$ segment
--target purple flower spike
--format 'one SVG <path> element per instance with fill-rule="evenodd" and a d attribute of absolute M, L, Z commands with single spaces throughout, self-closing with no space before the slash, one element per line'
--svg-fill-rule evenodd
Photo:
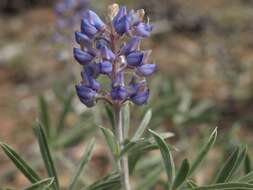
<path fill-rule="evenodd" d="M 145 89 L 144 91 L 139 90 L 137 93 L 132 96 L 131 97 L 132 102 L 138 105 L 142 105 L 147 103 L 149 96 L 149 89 Z"/>
<path fill-rule="evenodd" d="M 77 43 L 81 45 L 90 47 L 92 46 L 92 42 L 90 38 L 86 35 L 80 32 L 75 32 L 75 39 Z"/>
<path fill-rule="evenodd" d="M 149 37 L 151 33 L 153 27 L 149 24 L 143 23 L 139 23 L 136 27 L 136 34 L 141 37 Z"/>
<path fill-rule="evenodd" d="M 154 64 L 144 64 L 140 66 L 137 68 L 137 74 L 141 76 L 147 76 L 153 74 L 156 69 L 156 65 Z"/>
<path fill-rule="evenodd" d="M 101 46 L 101 50 L 100 48 L 102 58 L 106 60 L 113 61 L 115 59 L 115 55 L 110 49 L 105 46 L 103 46 L 102 48 Z"/>
<path fill-rule="evenodd" d="M 96 100 L 103 100 L 115 106 L 122 106 L 126 101 L 130 101 L 137 105 L 142 105 L 148 102 L 149 94 L 149 90 L 147 87 L 147 82 L 146 77 L 152 74 L 156 68 L 156 64 L 149 64 L 151 51 L 149 50 L 144 51 L 140 49 L 140 42 L 146 37 L 150 36 L 153 27 L 147 23 L 144 23 L 145 13 L 143 9 L 127 11 L 126 7 L 119 7 L 116 3 L 108 7 L 109 11 L 108 17 L 110 23 L 107 25 L 101 20 L 97 14 L 92 11 L 88 11 L 84 13 L 81 25 L 81 32 L 76 32 L 76 40 L 80 45 L 82 49 L 74 48 L 74 56 L 79 63 L 83 65 L 82 78 L 82 84 L 77 86 L 77 93 L 82 103 L 89 107 L 93 106 L 96 102 Z M 98 79 L 102 74 L 109 79 L 110 83 L 109 89 L 100 84 Z M 126 35 L 127 33 L 128 37 L 121 37 L 121 35 Z"/>
<path fill-rule="evenodd" d="M 105 29 L 105 25 L 104 23 L 99 17 L 96 13 L 90 10 L 89 10 L 85 13 L 84 17 L 87 18 L 91 25 L 95 27 L 97 30 L 101 31 Z"/>
<path fill-rule="evenodd" d="M 131 38 L 129 42 L 124 46 L 122 47 L 121 52 L 122 54 L 127 55 L 131 52 L 137 50 L 138 47 L 140 43 L 140 38 L 138 37 L 135 37 Z"/>
<path fill-rule="evenodd" d="M 111 74 L 112 70 L 112 63 L 108 61 L 104 61 L 99 63 L 100 71 L 102 74 Z"/>
<path fill-rule="evenodd" d="M 128 66 L 133 67 L 139 66 L 142 62 L 144 54 L 141 52 L 133 52 L 131 53 L 126 57 Z"/>
<path fill-rule="evenodd" d="M 78 48 L 74 48 L 73 51 L 75 59 L 82 65 L 85 65 L 91 62 L 94 57 L 94 55 L 89 52 L 83 51 L 82 50 Z"/>

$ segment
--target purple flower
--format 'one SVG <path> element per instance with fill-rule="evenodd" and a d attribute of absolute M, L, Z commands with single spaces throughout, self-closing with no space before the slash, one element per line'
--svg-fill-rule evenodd
<path fill-rule="evenodd" d="M 125 33 L 129 32 L 130 26 L 130 22 L 127 16 L 124 16 L 124 17 L 119 20 L 119 21 L 115 23 L 114 27 L 117 33 L 121 35 L 123 35 Z"/>
<path fill-rule="evenodd" d="M 140 43 L 140 38 L 138 37 L 134 37 L 132 38 L 131 38 L 129 42 L 121 48 L 121 53 L 125 55 L 126 55 L 133 51 L 137 50 L 138 47 Z"/>
<path fill-rule="evenodd" d="M 143 37 L 149 37 L 151 33 L 153 27 L 149 24 L 143 23 L 139 23 L 136 27 L 135 29 L 136 35 Z"/>
<path fill-rule="evenodd" d="M 128 66 L 133 67 L 139 66 L 142 62 L 144 55 L 142 52 L 136 52 L 138 51 L 134 52 L 133 52 L 128 55 L 127 56 L 126 58 Z"/>
<path fill-rule="evenodd" d="M 94 56 L 93 52 L 83 51 L 82 50 L 78 48 L 74 48 L 73 51 L 75 59 L 82 65 L 84 65 L 90 63 L 93 59 L 95 55 Z"/>
<path fill-rule="evenodd" d="M 134 103 L 138 105 L 142 105 L 147 103 L 149 96 L 149 89 L 141 90 L 140 88 L 135 94 L 130 97 L 130 98 L 132 101 Z"/>
<path fill-rule="evenodd" d="M 81 73 L 82 78 L 85 83 L 87 87 L 91 88 L 96 91 L 98 91 L 101 87 L 100 83 L 94 78 L 96 75 L 95 67 L 96 65 L 92 64 L 94 65 L 89 66 L 89 65 L 85 67 Z"/>
<path fill-rule="evenodd" d="M 92 89 L 87 87 L 83 85 L 76 85 L 76 91 L 79 98 L 81 102 L 87 106 L 88 107 L 92 107 L 95 103 L 95 101 L 96 91 L 92 90 Z"/>
<path fill-rule="evenodd" d="M 112 70 L 112 63 L 108 61 L 103 61 L 99 63 L 100 72 L 103 74 L 111 74 Z"/>
<path fill-rule="evenodd" d="M 94 36 L 98 31 L 96 27 L 90 24 L 90 22 L 86 19 L 82 19 L 81 26 L 81 32 L 85 34 L 91 38 L 95 37 Z"/>
<path fill-rule="evenodd" d="M 115 59 L 115 55 L 107 46 L 103 46 L 103 48 L 102 46 L 100 50 L 102 58 L 106 60 L 113 61 Z"/>
<path fill-rule="evenodd" d="M 127 10 L 125 6 L 124 6 L 120 8 L 117 14 L 114 18 L 113 21 L 113 25 L 115 30 L 118 34 L 122 35 L 127 32 L 129 31 L 130 27 L 130 21 L 128 16 L 127 15 Z"/>
<path fill-rule="evenodd" d="M 154 64 L 144 64 L 140 66 L 137 68 L 137 74 L 141 76 L 147 76 L 153 74 L 156 69 L 156 65 Z"/>
<path fill-rule="evenodd" d="M 80 32 L 75 32 L 75 38 L 77 43 L 83 46 L 87 46 L 90 47 L 92 46 L 92 42 L 90 38 L 86 35 Z"/>
<path fill-rule="evenodd" d="M 117 87 L 112 87 L 111 94 L 112 99 L 115 100 L 122 100 L 126 99 L 127 95 L 128 95 L 127 90 L 124 86 L 115 86 Z"/>
<path fill-rule="evenodd" d="M 99 31 L 101 31 L 105 29 L 105 25 L 104 23 L 99 17 L 96 13 L 90 10 L 86 10 L 88 11 L 84 14 L 84 20 L 86 20 Z"/>

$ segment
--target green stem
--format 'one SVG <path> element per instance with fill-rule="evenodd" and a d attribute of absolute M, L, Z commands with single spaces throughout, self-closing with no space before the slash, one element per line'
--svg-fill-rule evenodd
<path fill-rule="evenodd" d="M 128 161 L 128 157 L 126 154 L 119 158 L 118 163 L 118 170 L 120 174 L 121 178 L 121 185 L 123 189 L 124 190 L 131 190 L 129 179 L 129 172 Z M 122 108 L 121 109 L 120 105 L 115 105 L 114 109 L 115 111 L 116 134 L 117 140 L 120 145 L 120 149 L 121 151 L 124 147 L 124 142 L 123 125 Z"/>

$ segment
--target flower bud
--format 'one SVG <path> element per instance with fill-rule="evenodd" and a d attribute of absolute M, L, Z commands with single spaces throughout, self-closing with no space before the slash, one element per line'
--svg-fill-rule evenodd
<path fill-rule="evenodd" d="M 119 10 L 119 5 L 115 3 L 113 4 L 108 6 L 108 15 L 111 21 L 113 20 L 113 19 L 117 14 Z"/>
<path fill-rule="evenodd" d="M 91 62 L 94 57 L 94 56 L 95 55 L 90 52 L 86 51 L 82 51 L 82 50 L 78 48 L 74 48 L 73 51 L 74 56 L 77 61 L 82 65 L 85 65 Z"/>
<path fill-rule="evenodd" d="M 83 85 L 76 85 L 76 91 L 79 98 L 81 102 L 87 106 L 87 107 L 91 107 L 94 106 L 95 102 L 95 99 L 96 91 L 92 90 L 92 89 L 87 87 Z"/>
<path fill-rule="evenodd" d="M 100 52 L 103 59 L 111 61 L 115 60 L 115 55 L 107 46 L 103 46 L 102 48 L 101 46 Z"/>
<path fill-rule="evenodd" d="M 130 39 L 128 43 L 121 48 L 121 53 L 125 55 L 126 55 L 133 51 L 137 50 L 138 47 L 140 43 L 140 38 L 138 37 L 134 37 Z"/>
<path fill-rule="evenodd" d="M 83 20 L 82 18 L 81 25 L 81 32 L 87 35 L 88 37 L 93 38 L 94 36 L 98 31 L 96 27 L 90 24 L 88 20 L 86 19 L 88 18 L 84 18 Z"/>
<path fill-rule="evenodd" d="M 89 23 L 93 26 L 98 30 L 101 31 L 105 29 L 105 25 L 104 23 L 99 17 L 96 13 L 90 10 L 88 10 L 85 14 L 84 16 L 87 20 L 88 18 Z"/>
<path fill-rule="evenodd" d="M 75 39 L 77 43 L 83 46 L 87 46 L 90 47 L 92 46 L 92 42 L 90 38 L 86 35 L 80 32 L 75 32 Z"/>
<path fill-rule="evenodd" d="M 115 86 L 117 87 L 112 87 L 111 94 L 112 99 L 115 100 L 123 100 L 127 98 L 128 92 L 127 94 L 127 89 L 123 86 Z"/>
<path fill-rule="evenodd" d="M 111 74 L 112 70 L 112 63 L 108 61 L 103 61 L 99 63 L 100 72 L 103 74 Z"/>
<path fill-rule="evenodd" d="M 130 98 L 132 101 L 134 103 L 138 105 L 142 105 L 147 103 L 149 96 L 149 89 L 144 89 L 146 90 L 139 90 L 137 93 L 130 97 Z"/>
<path fill-rule="evenodd" d="M 133 67 L 139 66 L 142 62 L 144 54 L 141 52 L 136 52 L 138 51 L 134 52 L 133 52 L 129 54 L 126 58 L 128 66 Z"/>
<path fill-rule="evenodd" d="M 139 23 L 135 28 L 136 35 L 140 36 L 141 37 L 149 37 L 151 33 L 153 27 L 149 24 L 143 23 Z"/>
<path fill-rule="evenodd" d="M 137 68 L 137 74 L 141 76 L 147 76 L 152 74 L 156 69 L 156 64 L 144 64 L 140 66 Z"/>

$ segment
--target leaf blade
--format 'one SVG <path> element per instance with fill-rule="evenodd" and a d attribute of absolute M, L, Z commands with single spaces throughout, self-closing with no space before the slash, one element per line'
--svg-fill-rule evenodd
<path fill-rule="evenodd" d="M 38 123 L 34 128 L 36 135 L 38 139 L 40 150 L 44 163 L 48 173 L 49 177 L 53 177 L 55 179 L 54 182 L 54 189 L 58 190 L 59 188 L 59 184 L 57 175 L 53 161 L 49 148 L 47 140 L 43 129 L 40 123 Z"/>
<path fill-rule="evenodd" d="M 142 135 L 147 127 L 150 121 L 152 116 L 152 112 L 150 108 L 145 114 L 141 122 L 141 123 L 135 133 L 131 140 L 131 141 L 135 141 L 139 139 Z"/>
<path fill-rule="evenodd" d="M 54 179 L 55 178 L 47 178 L 45 179 L 44 179 L 40 181 L 37 182 L 31 186 L 24 189 L 25 190 L 43 190 L 41 189 L 45 190 L 49 190 L 49 189 L 53 183 Z"/>
<path fill-rule="evenodd" d="M 239 153 L 239 148 L 236 148 L 230 156 L 223 165 L 219 171 L 216 177 L 215 182 L 217 183 L 221 183 L 226 182 L 231 174 L 231 172 L 233 169 L 236 163 Z"/>
<path fill-rule="evenodd" d="M 203 147 L 199 153 L 197 157 L 193 163 L 191 167 L 189 172 L 189 176 L 191 176 L 193 173 L 203 160 L 204 158 L 207 154 L 214 144 L 216 140 L 217 136 L 217 128 L 215 128 L 215 129 L 211 134 L 207 142 Z"/>
<path fill-rule="evenodd" d="M 111 151 L 115 157 L 118 157 L 120 152 L 120 149 L 115 137 L 113 133 L 110 129 L 102 127 L 98 127 L 100 128 L 102 132 L 105 137 L 107 143 Z"/>
<path fill-rule="evenodd" d="M 31 183 L 35 183 L 40 180 L 40 178 L 38 174 L 20 157 L 9 145 L 2 143 L 0 143 L 0 145 L 3 150 L 6 154 L 12 161 L 14 164 L 24 175 Z"/>
<path fill-rule="evenodd" d="M 188 160 L 186 159 L 184 159 L 176 176 L 174 181 L 173 182 L 172 189 L 177 189 L 185 180 L 188 174 L 190 169 L 190 165 Z"/>
<path fill-rule="evenodd" d="M 174 162 L 172 157 L 171 152 L 165 141 L 160 137 L 160 135 L 150 129 L 149 130 L 149 131 L 155 139 L 158 145 L 163 158 L 166 171 L 167 177 L 168 175 L 168 180 L 172 181 L 170 182 L 172 183 L 175 177 L 175 167 Z"/>

